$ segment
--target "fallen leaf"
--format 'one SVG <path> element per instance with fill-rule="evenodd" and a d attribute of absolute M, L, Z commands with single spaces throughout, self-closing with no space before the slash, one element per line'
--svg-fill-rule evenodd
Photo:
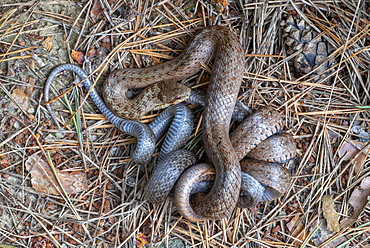
<path fill-rule="evenodd" d="M 306 230 L 300 219 L 300 215 L 298 214 L 297 213 L 286 225 L 286 226 L 291 233 L 290 235 L 296 238 L 294 242 L 297 245 L 301 245 L 303 241 L 304 240 L 305 240 L 308 234 L 307 232 L 307 228 Z"/>
<path fill-rule="evenodd" d="M 49 194 L 59 195 L 61 191 L 60 187 L 48 163 L 36 154 L 30 156 L 27 160 L 25 164 L 26 168 L 31 174 L 31 181 L 33 188 L 37 191 Z M 71 194 L 75 194 L 79 192 L 84 191 L 88 189 L 87 178 L 87 174 L 82 172 L 72 173 L 66 172 L 55 169 L 58 177 L 66 193 Z"/>
<path fill-rule="evenodd" d="M 102 14 L 100 2 L 101 1 L 95 0 L 92 9 L 91 7 L 90 15 L 93 20 L 97 20 L 99 19 L 101 14 Z"/>
<path fill-rule="evenodd" d="M 334 202 L 331 195 L 326 195 L 322 197 L 322 208 L 324 216 L 327 222 L 327 227 L 329 231 L 339 232 L 340 231 L 340 227 L 338 219 L 338 215 L 336 211 L 334 206 Z"/>
<path fill-rule="evenodd" d="M 150 238 L 148 237 L 142 233 L 141 233 L 137 235 L 136 238 L 136 246 L 139 247 L 144 247 L 145 245 L 150 243 Z"/>
<path fill-rule="evenodd" d="M 103 18 L 104 16 L 103 12 L 104 10 L 104 5 L 102 8 L 101 3 L 99 0 L 94 0 L 94 3 L 92 9 L 91 7 L 90 15 L 93 20 L 96 21 Z M 108 5 L 112 5 L 114 1 L 115 0 L 108 0 L 107 3 Z"/>
<path fill-rule="evenodd" d="M 355 189 L 351 195 L 349 199 L 349 203 L 353 206 L 354 212 L 352 216 L 344 219 L 341 223 L 341 227 L 343 228 L 351 226 L 358 218 L 365 208 L 369 201 L 370 191 L 370 176 L 363 179 L 360 185 L 360 188 Z"/>
<path fill-rule="evenodd" d="M 357 153 L 353 159 L 352 158 L 351 162 L 355 167 L 355 173 L 358 174 L 363 170 L 363 165 L 364 167 L 365 162 L 370 150 L 370 144 L 368 143 L 361 151 Z"/>
<path fill-rule="evenodd" d="M 366 143 L 357 141 L 347 141 L 347 140 L 343 142 L 342 146 L 338 149 L 338 153 L 339 157 L 343 158 L 344 161 L 354 158 L 354 156 L 360 152 L 362 148 L 366 145 Z"/>
<path fill-rule="evenodd" d="M 82 65 L 84 62 L 84 54 L 83 52 L 79 52 L 74 50 L 72 50 L 71 55 L 72 58 L 80 64 Z"/>
<path fill-rule="evenodd" d="M 363 169 L 363 166 L 365 162 L 370 150 L 370 146 L 368 143 L 357 141 L 345 141 L 340 148 L 339 147 L 338 154 L 339 156 L 344 158 L 344 160 L 351 160 L 351 162 L 355 167 L 355 172 L 358 173 Z"/>
<path fill-rule="evenodd" d="M 90 58 L 94 58 L 98 56 L 101 56 L 102 54 L 102 52 L 100 51 L 95 50 L 97 49 L 92 48 L 87 54 L 88 57 Z"/>
<path fill-rule="evenodd" d="M 50 52 L 53 46 L 52 39 L 53 41 L 53 36 L 49 36 L 41 43 L 44 49 L 49 52 L 49 50 Z"/>
<path fill-rule="evenodd" d="M 20 88 L 15 88 L 12 93 L 11 95 L 13 99 L 16 102 L 11 101 L 9 105 L 10 108 L 14 109 L 18 109 L 19 107 L 26 111 L 29 109 L 29 96 L 23 92 Z"/>

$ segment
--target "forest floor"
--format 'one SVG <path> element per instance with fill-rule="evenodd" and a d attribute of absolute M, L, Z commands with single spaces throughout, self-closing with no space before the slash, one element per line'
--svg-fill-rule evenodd
<path fill-rule="evenodd" d="M 243 1 L 201 1 L 191 0 L 161 1 L 92 1 L 24 1 L 2 0 L 0 4 L 0 194 L 0 247 L 56 247 L 370 247 L 370 172 L 369 160 L 370 136 L 370 1 L 257 1 L 248 3 Z M 61 96 L 51 105 L 62 126 L 54 125 L 45 107 L 43 97 L 43 87 L 51 70 L 59 64 L 74 63 L 93 73 L 99 88 L 110 71 L 121 68 L 151 66 L 178 56 L 195 33 L 203 27 L 221 24 L 233 28 L 244 49 L 246 68 L 238 99 L 253 110 L 266 105 L 273 106 L 284 115 L 285 130 L 293 135 L 297 144 L 298 156 L 285 165 L 293 175 L 289 190 L 280 198 L 274 201 L 261 203 L 250 209 L 236 208 L 230 217 L 218 221 L 190 222 L 180 216 L 170 198 L 160 205 L 150 204 L 143 199 L 143 190 L 153 165 L 140 166 L 131 161 L 130 153 L 136 141 L 110 124 L 87 96 L 87 92 L 70 73 L 63 73 L 54 81 L 51 96 Z M 305 50 L 303 43 L 288 44 L 286 36 L 296 35 L 287 28 L 289 16 L 315 36 L 310 44 L 316 44 L 314 40 L 320 40 L 329 56 L 321 60 L 325 70 L 313 68 L 303 74 L 297 59 Z M 189 145 L 196 154 L 202 154 L 201 132 L 199 132 L 201 108 Z M 209 73 L 203 72 L 183 82 L 192 87 L 207 88 Z M 148 124 L 158 113 L 154 112 L 139 120 Z M 68 94 L 60 95 L 70 88 Z M 57 187 L 62 182 L 64 189 Z"/>

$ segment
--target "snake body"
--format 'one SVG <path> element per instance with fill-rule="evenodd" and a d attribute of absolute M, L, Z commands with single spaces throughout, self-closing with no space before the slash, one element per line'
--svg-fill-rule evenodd
<path fill-rule="evenodd" d="M 137 147 L 132 156 L 136 163 L 146 164 L 150 159 L 155 147 L 155 142 L 161 135 L 162 131 L 156 130 L 156 126 L 168 126 L 167 118 L 158 121 L 156 125 L 147 126 L 125 118 L 137 118 L 139 109 L 133 107 L 125 95 L 127 89 L 145 87 L 154 83 L 169 80 L 180 80 L 196 73 L 201 70 L 201 64 L 213 59 L 214 63 L 206 100 L 202 127 L 204 148 L 208 158 L 215 168 L 203 164 L 189 168 L 186 173 L 191 177 L 182 176 L 179 180 L 187 184 L 191 181 L 215 180 L 209 193 L 197 193 L 190 206 L 187 194 L 191 192 L 176 186 L 178 207 L 186 217 L 192 220 L 219 219 L 228 216 L 235 207 L 239 198 L 242 178 L 242 174 L 239 161 L 242 155 L 234 149 L 233 144 L 239 149 L 235 142 L 230 140 L 229 134 L 230 122 L 232 114 L 241 83 L 244 70 L 244 60 L 243 51 L 235 34 L 227 28 L 222 26 L 212 26 L 199 32 L 180 56 L 170 61 L 155 66 L 139 69 L 129 69 L 117 70 L 111 73 L 104 85 L 103 90 L 105 102 L 99 96 L 95 89 L 91 90 L 90 96 L 101 111 L 111 122 L 125 132 L 138 138 Z M 147 187 L 155 189 L 148 198 L 154 202 L 160 202 L 163 197 L 163 187 L 168 181 L 163 175 L 169 170 L 166 166 L 173 157 L 164 155 L 160 159 L 164 164 L 161 169 Z M 56 74 L 64 70 L 72 70 L 83 80 L 87 89 L 91 89 L 92 83 L 85 72 L 77 66 L 67 64 L 55 68 L 49 77 L 45 87 L 45 101 L 48 102 L 50 84 Z M 264 132 L 265 127 L 261 124 L 254 131 L 251 139 L 245 145 L 248 152 L 252 150 L 268 136 L 261 138 L 257 135 Z M 184 156 L 181 170 L 185 169 L 196 160 L 192 155 L 182 150 L 173 152 L 169 150 L 163 154 L 174 154 L 175 158 Z M 189 91 L 171 98 L 170 103 L 175 103 L 189 96 Z M 177 107 L 171 107 L 172 109 L 161 112 L 163 116 L 176 112 L 188 112 Z M 162 98 L 157 93 L 161 91 L 166 91 L 167 87 L 158 86 L 151 86 L 158 90 L 151 90 L 157 99 Z M 192 124 L 186 116 L 184 125 L 186 130 L 192 129 Z M 280 121 L 269 118 L 272 125 L 282 126 Z M 174 128 L 181 126 L 184 121 L 175 121 Z M 142 96 L 144 104 L 148 105 L 147 99 Z M 172 92 L 182 88 L 176 85 Z M 257 167 L 251 171 L 258 171 L 261 167 Z M 158 192 L 159 198 L 153 198 Z M 49 105 L 47 105 L 49 112 L 52 113 Z M 172 138 L 175 132 L 169 133 Z M 133 108 L 135 111 L 126 111 Z M 194 211 L 189 216 L 189 211 Z M 134 99 L 134 105 L 138 102 Z M 179 169 L 173 169 L 178 173 Z"/>
<path fill-rule="evenodd" d="M 52 82 L 57 75 L 59 73 L 63 71 L 71 71 L 75 72 L 80 79 L 84 79 L 84 86 L 89 90 L 91 90 L 90 95 L 91 98 L 99 109 L 106 117 L 109 121 L 117 127 L 124 132 L 137 137 L 138 140 L 136 148 L 131 155 L 134 161 L 139 164 L 146 164 L 150 161 L 151 157 L 154 152 L 155 148 L 155 135 L 151 129 L 148 126 L 136 121 L 126 119 L 118 117 L 115 113 L 112 112 L 102 99 L 99 94 L 95 88 L 91 88 L 93 84 L 88 75 L 85 71 L 78 66 L 71 64 L 64 64 L 56 67 L 50 74 L 45 84 L 44 89 L 44 100 L 46 103 L 49 102 L 49 93 Z M 46 106 L 54 122 L 58 123 L 49 103 Z"/>
<path fill-rule="evenodd" d="M 290 172 L 278 163 L 283 163 L 295 157 L 296 153 L 295 143 L 291 134 L 281 133 L 283 126 L 283 120 L 280 114 L 270 107 L 263 107 L 250 116 L 239 125 L 230 135 L 231 143 L 236 146 L 235 153 L 237 161 L 241 160 L 241 189 L 240 193 L 236 195 L 237 206 L 245 208 L 255 205 L 260 201 L 266 201 L 276 199 L 286 192 L 290 181 Z M 212 180 L 211 181 L 217 180 L 217 165 L 214 169 L 210 164 L 199 164 L 189 168 L 177 179 L 174 192 L 174 200 L 179 212 L 188 219 L 194 221 L 200 221 L 206 219 L 215 219 L 218 217 L 207 217 L 196 208 L 197 204 L 202 204 L 202 199 L 209 194 L 202 191 L 198 194 L 194 194 L 190 199 L 190 192 L 196 191 L 200 182 Z M 244 158 L 246 156 L 252 158 L 257 158 L 260 160 Z M 217 181 L 214 181 L 211 192 Z M 222 195 L 218 192 L 219 196 L 222 200 Z M 161 191 L 166 191 L 163 187 Z"/>
<path fill-rule="evenodd" d="M 207 36 L 208 41 L 206 45 L 208 49 L 202 49 L 214 52 L 214 61 L 203 117 L 204 115 L 202 127 L 204 148 L 208 158 L 215 167 L 216 175 L 213 187 L 209 193 L 198 199 L 194 203 L 193 207 L 195 212 L 207 219 L 219 219 L 230 215 L 236 205 L 240 191 L 241 177 L 240 164 L 229 137 L 230 121 L 244 73 L 244 54 L 241 45 L 234 33 L 225 27 L 216 26 L 209 29 L 211 31 Z"/>
<path fill-rule="evenodd" d="M 131 135 L 137 137 L 138 141 L 136 147 L 132 153 L 131 156 L 134 161 L 139 164 L 148 164 L 154 152 L 156 143 L 163 135 L 167 130 L 168 132 L 162 146 L 159 158 L 163 158 L 168 153 L 179 149 L 184 145 L 191 133 L 193 128 L 193 115 L 189 108 L 183 105 L 177 104 L 171 106 L 161 113 L 149 126 L 133 120 L 129 120 L 118 116 L 109 109 L 95 88 L 91 89 L 92 83 L 88 75 L 84 70 L 77 66 L 72 64 L 64 64 L 56 67 L 50 74 L 44 86 L 44 99 L 46 103 L 49 101 L 49 93 L 52 82 L 57 75 L 59 73 L 63 71 L 74 71 L 80 79 L 84 79 L 83 83 L 87 90 L 91 90 L 90 95 L 91 98 L 99 109 L 106 117 L 109 121 L 122 131 Z M 51 108 L 50 104 L 46 104 L 47 109 L 55 123 L 58 124 L 56 117 Z"/>
<path fill-rule="evenodd" d="M 158 156 L 157 162 L 159 162 L 165 158 L 165 156 L 171 152 L 176 151 L 182 148 L 188 140 L 191 133 L 193 129 L 194 123 L 194 119 L 192 111 L 184 105 L 178 104 L 171 106 L 163 111 L 149 126 L 153 131 L 156 138 L 156 142 L 160 140 L 167 130 L 167 133 Z"/>
<path fill-rule="evenodd" d="M 201 62 L 205 63 L 212 57 L 214 62 L 209 87 L 205 104 L 203 124 L 202 123 L 203 139 L 204 146 L 207 156 L 214 166 L 216 174 L 213 186 L 209 193 L 203 195 L 193 202 L 193 210 L 203 219 L 219 219 L 228 216 L 235 207 L 239 196 L 241 181 L 241 174 L 239 161 L 229 137 L 229 127 L 236 100 L 242 80 L 244 69 L 244 60 L 243 51 L 239 42 L 235 34 L 226 27 L 218 26 L 213 26 L 204 29 L 197 35 L 194 38 L 185 51 L 178 57 L 169 62 L 145 69 L 145 73 L 148 73 L 155 80 L 180 79 L 191 75 L 199 71 L 201 67 Z M 122 95 L 115 95 L 117 91 L 122 93 L 120 84 L 111 81 L 105 87 L 110 89 L 105 94 L 109 93 L 108 98 L 113 98 L 115 103 Z M 163 178 L 158 178 L 157 188 L 162 188 L 161 182 Z M 116 74 L 111 77 L 117 78 L 121 78 L 122 74 Z M 130 73 L 141 73 L 141 70 L 130 71 Z M 150 199 L 151 194 L 156 194 L 152 192 L 146 197 Z M 163 77 L 158 77 L 160 73 Z M 120 109 L 121 105 L 116 107 Z"/>
<path fill-rule="evenodd" d="M 190 94 L 189 90 L 183 89 L 183 85 L 172 86 L 174 82 L 169 82 L 166 80 L 177 81 L 184 79 L 197 73 L 202 69 L 202 64 L 206 64 L 212 56 L 214 52 L 214 44 L 217 39 L 215 35 L 218 31 L 227 30 L 225 27 L 215 26 L 204 29 L 196 35 L 183 52 L 178 57 L 160 64 L 144 68 L 136 68 L 120 69 L 111 73 L 107 79 L 102 89 L 103 95 L 105 101 L 115 113 L 123 117 L 132 119 L 144 115 L 147 105 L 153 104 L 139 95 L 134 101 L 126 97 L 127 90 L 131 88 L 143 88 L 158 82 L 163 82 L 168 84 L 155 92 L 150 89 L 151 95 L 156 95 L 156 99 L 168 98 L 172 104 L 186 99 Z M 164 105 L 162 100 L 160 105 Z"/>
<path fill-rule="evenodd" d="M 118 70 L 110 74 L 103 88 L 104 99 L 113 111 L 121 115 L 125 112 L 127 100 L 125 94 L 127 88 L 146 87 L 148 82 L 152 83 L 169 80 L 180 80 L 188 77 L 200 71 L 202 63 L 207 63 L 212 57 L 214 62 L 210 83 L 205 106 L 203 123 L 202 127 L 205 150 L 208 157 L 216 169 L 216 176 L 214 184 L 211 190 L 205 197 L 200 199 L 194 206 L 196 212 L 208 219 L 219 219 L 229 215 L 236 205 L 240 189 L 241 174 L 239 161 L 229 138 L 229 128 L 231 117 L 242 80 L 244 69 L 244 60 L 243 51 L 237 38 L 233 32 L 224 26 L 213 26 L 204 29 L 196 35 L 181 55 L 167 62 L 154 66 L 138 69 L 130 69 Z"/>

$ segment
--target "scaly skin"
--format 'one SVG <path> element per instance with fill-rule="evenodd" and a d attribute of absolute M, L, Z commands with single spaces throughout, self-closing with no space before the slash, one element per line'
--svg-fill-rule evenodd
<path fill-rule="evenodd" d="M 102 99 L 95 88 L 93 88 L 90 93 L 91 98 L 99 109 L 106 117 L 109 121 L 121 130 L 133 136 L 138 138 L 137 146 L 131 155 L 134 161 L 139 164 L 146 164 L 150 161 L 155 149 L 155 136 L 152 130 L 146 125 L 136 121 L 124 119 L 117 116 L 111 111 Z M 50 74 L 45 84 L 44 89 L 44 101 L 47 102 L 49 101 L 49 92 L 51 84 L 57 74 L 63 71 L 72 71 L 76 73 L 81 80 L 83 79 L 84 84 L 87 89 L 90 90 L 93 84 L 88 75 L 83 69 L 78 66 L 71 64 L 64 64 L 56 67 Z M 49 103 L 46 106 L 52 118 L 57 125 L 58 123 Z"/>
<path fill-rule="evenodd" d="M 241 46 L 235 34 L 227 28 L 222 26 L 213 26 L 204 29 L 194 37 L 190 44 L 179 57 L 161 64 L 145 68 L 118 70 L 110 74 L 104 86 L 103 91 L 105 101 L 112 110 L 120 115 L 127 111 L 127 100 L 124 95 L 128 88 L 142 88 L 159 81 L 174 80 L 180 80 L 188 77 L 200 71 L 202 63 L 206 63 L 213 57 L 214 64 L 205 107 L 202 130 L 206 154 L 216 169 L 216 176 L 214 185 L 210 193 L 200 200 L 194 206 L 194 210 L 202 217 L 208 219 L 218 219 L 228 216 L 236 205 L 240 189 L 241 177 L 240 164 L 229 137 L 229 128 L 231 117 L 242 80 L 244 69 L 244 58 Z"/>
<path fill-rule="evenodd" d="M 239 131 L 235 131 L 231 134 L 232 142 L 229 136 L 230 122 L 244 71 L 244 60 L 242 48 L 235 35 L 227 27 L 213 26 L 203 30 L 197 34 L 184 52 L 178 57 L 168 62 L 147 68 L 118 70 L 110 74 L 105 84 L 103 92 L 109 109 L 94 89 L 91 93 L 91 97 L 102 112 L 110 121 L 122 130 L 138 137 L 138 147 L 133 157 L 138 163 L 147 163 L 154 149 L 155 143 L 155 138 L 152 130 L 146 126 L 137 122 L 118 117 L 110 109 L 122 115 L 129 108 L 124 94 L 128 88 L 141 88 L 159 81 L 174 80 L 180 80 L 196 73 L 201 70 L 201 63 L 207 63 L 209 59 L 213 58 L 214 64 L 205 106 L 202 129 L 204 148 L 209 159 L 214 166 L 215 170 L 204 165 L 189 168 L 185 174 L 189 175 L 180 178 L 184 186 L 176 187 L 175 194 L 177 207 L 184 216 L 190 220 L 219 219 L 229 216 L 238 201 L 242 180 L 239 160 L 265 139 L 282 128 L 282 121 L 277 118 L 271 109 L 263 110 L 261 114 L 246 120 L 252 127 L 241 124 Z M 160 165 L 161 170 L 154 173 L 161 178 L 151 177 L 150 186 L 146 190 L 153 188 L 159 198 L 152 191 L 146 198 L 156 202 L 165 197 L 162 183 L 163 179 L 170 186 L 169 179 L 164 179 L 163 175 L 169 170 L 167 165 Z M 197 194 L 190 207 L 188 185 L 192 181 L 209 179 L 211 173 L 215 173 L 215 180 L 210 192 L 205 194 Z M 77 66 L 69 65 L 63 65 L 54 69 L 47 82 L 45 88 L 45 101 L 48 102 L 48 92 L 51 82 L 57 73 L 63 70 L 71 70 L 77 73 L 80 78 L 86 78 L 87 74 Z M 279 166 L 274 166 L 270 169 L 256 165 L 250 172 L 262 176 L 262 182 L 270 187 L 267 181 L 264 181 L 263 174 L 270 174 Z M 288 181 L 289 175 L 284 171 L 279 170 L 284 177 L 284 182 Z M 261 120 L 263 119 L 273 124 L 272 128 L 267 127 Z M 172 153 L 174 158 L 181 157 L 182 151 Z M 84 82 L 89 90 L 92 84 L 87 78 Z M 191 120 L 186 117 L 189 123 L 184 125 L 191 128 Z M 243 188 L 254 187 L 254 181 Z M 189 163 L 184 163 L 181 170 L 187 168 Z M 136 155 L 143 151 L 146 155 L 142 157 Z M 132 112 L 137 113 L 139 108 L 135 107 Z M 143 103 L 148 105 L 147 99 L 143 98 Z M 284 189 L 286 184 L 276 186 Z M 177 112 L 188 112 L 179 108 Z M 247 140 L 237 138 L 243 135 Z M 249 134 L 245 136 L 244 131 L 248 130 Z M 181 123 L 175 122 L 175 128 Z M 173 169 L 178 172 L 180 167 Z M 176 161 L 171 156 L 171 161 Z M 159 91 L 165 91 L 165 87 Z M 165 121 L 161 125 L 166 126 Z M 263 196 L 259 192 L 259 198 Z M 164 111 L 164 116 L 168 114 Z M 132 117 L 132 113 L 127 116 Z"/>
<path fill-rule="evenodd" d="M 230 123 L 232 114 L 241 84 L 244 71 L 244 54 L 240 44 L 237 38 L 233 32 L 223 27 L 215 27 L 213 32 L 208 35 L 208 39 L 212 41 L 212 50 L 215 54 L 214 59 L 214 64 L 208 90 L 202 127 L 204 148 L 209 159 L 215 167 L 216 176 L 214 184 L 210 192 L 203 197 L 196 199 L 193 206 L 195 213 L 208 219 L 220 219 L 229 216 L 236 205 L 240 191 L 241 179 L 241 173 L 239 161 L 231 142 L 229 136 Z"/>
<path fill-rule="evenodd" d="M 118 114 L 122 114 L 127 111 L 127 99 L 124 95 L 128 88 L 142 88 L 159 81 L 174 80 L 180 80 L 188 77 L 200 71 L 202 63 L 206 63 L 214 56 L 214 64 L 204 113 L 203 130 L 203 140 L 207 156 L 216 168 L 216 177 L 214 185 L 210 193 L 195 205 L 195 211 L 206 219 L 218 219 L 228 216 L 235 207 L 240 190 L 241 174 L 239 161 L 229 138 L 229 128 L 231 117 L 242 80 L 244 69 L 244 58 L 241 46 L 235 34 L 227 28 L 222 26 L 214 26 L 204 29 L 196 35 L 189 45 L 180 56 L 167 62 L 146 68 L 118 70 L 110 74 L 103 88 L 104 99 L 111 109 Z"/>
<path fill-rule="evenodd" d="M 229 216 L 235 207 L 239 197 L 242 174 L 239 161 L 260 143 L 273 134 L 279 132 L 284 125 L 280 115 L 270 107 L 264 108 L 255 115 L 245 121 L 248 127 L 244 124 L 229 137 L 230 122 L 241 83 L 244 70 L 244 58 L 242 48 L 234 33 L 225 27 L 219 26 L 214 26 L 204 29 L 196 35 L 189 45 L 179 57 L 158 65 L 146 68 L 117 70 L 110 75 L 104 87 L 104 94 L 106 102 L 119 114 L 126 112 L 127 100 L 123 94 L 127 89 L 137 87 L 141 88 L 156 82 L 170 80 L 180 80 L 190 76 L 201 70 L 201 63 L 207 63 L 209 59 L 213 58 L 214 64 L 206 100 L 202 127 L 204 148 L 208 158 L 215 168 L 215 178 L 214 183 L 209 193 L 196 195 L 190 207 L 189 196 L 191 184 L 203 180 L 214 171 L 205 165 L 197 166 L 188 168 L 184 176 L 179 179 L 175 188 L 175 203 L 181 214 L 190 220 L 195 221 L 207 219 L 219 219 Z M 178 177 L 178 172 L 187 167 L 176 161 L 177 153 L 173 159 L 172 154 L 167 157 L 166 164 L 160 164 L 149 181 L 150 187 L 146 188 L 146 198 L 155 203 L 159 202 L 173 186 Z M 261 177 L 280 166 L 272 166 L 256 165 L 253 171 L 261 170 Z M 247 181 L 243 187 L 257 191 L 254 187 L 254 182 Z M 288 179 L 289 175 L 281 166 L 281 175 Z M 264 192 L 257 194 L 264 198 Z M 248 129 L 248 135 L 242 133 Z M 166 173 L 173 170 L 177 173 Z M 237 138 L 243 136 L 243 141 Z"/>
<path fill-rule="evenodd" d="M 291 177 L 289 171 L 285 169 L 282 165 L 276 163 L 283 163 L 293 158 L 296 154 L 296 150 L 295 143 L 291 135 L 283 133 L 275 134 L 282 130 L 283 126 L 283 121 L 282 116 L 271 107 L 263 107 L 243 121 L 230 135 L 231 143 L 235 149 L 234 153 L 237 160 L 241 160 L 241 190 L 237 197 L 237 207 L 250 207 L 256 204 L 260 201 L 273 200 L 282 195 L 287 190 Z M 189 193 L 197 189 L 197 184 L 205 180 L 214 180 L 209 178 L 215 173 L 213 167 L 207 164 L 201 164 L 188 168 L 177 181 L 175 188 L 174 195 L 175 204 L 179 212 L 188 219 L 194 221 L 201 221 L 205 219 L 217 219 L 206 216 L 197 209 L 197 204 L 202 205 L 206 196 L 207 198 L 217 184 L 217 167 L 215 164 L 216 172 L 216 180 L 211 192 L 207 194 L 204 193 L 196 194 L 190 199 Z M 233 198 L 226 198 L 224 188 L 218 188 L 214 194 L 218 195 L 220 199 L 224 201 L 233 200 Z M 248 156 L 260 159 L 261 160 L 243 159 L 246 156 Z M 213 143 L 218 147 L 220 143 Z M 213 214 L 212 210 L 209 208 L 210 214 Z M 223 153 L 217 156 L 222 157 Z"/>

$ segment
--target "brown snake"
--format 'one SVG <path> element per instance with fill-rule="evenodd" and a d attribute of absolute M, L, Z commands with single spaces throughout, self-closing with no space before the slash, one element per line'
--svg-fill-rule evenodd
<path fill-rule="evenodd" d="M 235 34 L 227 28 L 222 26 L 213 26 L 205 29 L 197 34 L 181 55 L 167 62 L 146 68 L 118 70 L 110 74 L 104 86 L 103 91 L 105 100 L 112 110 L 124 117 L 131 118 L 136 118 L 147 112 L 145 104 L 148 105 L 148 99 L 141 95 L 132 101 L 126 98 L 125 93 L 128 88 L 141 88 L 157 82 L 169 80 L 180 80 L 188 77 L 200 71 L 202 63 L 206 63 L 212 58 L 214 62 L 204 111 L 202 127 L 204 148 L 208 158 L 215 168 L 214 183 L 209 193 L 198 195 L 193 199 L 190 207 L 186 194 L 191 192 L 185 192 L 190 180 L 199 176 L 195 176 L 198 167 L 190 168 L 190 178 L 183 179 L 184 187 L 177 187 L 175 201 L 180 212 L 190 220 L 220 219 L 229 215 L 238 202 L 241 184 L 241 172 L 239 160 L 242 152 L 236 153 L 233 146 L 243 149 L 246 154 L 261 142 L 282 127 L 281 121 L 274 117 L 269 117 L 270 111 L 264 116 L 266 122 L 258 122 L 256 127 L 252 128 L 251 136 L 244 148 L 240 148 L 235 138 L 232 143 L 229 136 L 230 122 L 241 83 L 244 70 L 244 60 L 243 51 Z M 146 185 L 150 194 L 146 196 L 150 201 L 158 203 L 156 194 L 165 197 L 163 193 L 164 184 L 169 184 L 165 174 L 180 173 L 180 165 L 173 170 L 165 167 L 156 172 L 156 177 Z M 189 91 L 179 94 L 183 86 L 179 85 L 172 86 L 170 82 L 166 87 L 152 85 L 150 91 L 158 99 L 162 100 L 166 94 L 172 94 L 172 102 L 179 101 L 188 97 Z M 187 152 L 186 156 L 180 150 L 175 156 L 182 157 L 181 167 L 194 160 Z M 289 173 L 283 170 L 280 174 L 283 178 L 283 185 L 279 188 L 286 188 Z M 259 165 L 250 170 L 268 174 L 270 169 L 260 169 L 264 166 Z M 268 131 L 267 125 L 272 125 L 272 132 Z M 241 132 L 233 136 L 243 136 L 243 127 Z M 265 181 L 262 176 L 260 180 L 267 185 Z M 190 208 L 195 213 L 189 213 Z M 139 106 L 137 100 L 141 100 Z M 160 106 L 162 101 L 158 101 Z M 199 173 L 209 173 L 203 171 Z"/>
<path fill-rule="evenodd" d="M 230 135 L 232 145 L 235 149 L 235 153 L 239 161 L 240 159 L 242 181 L 240 194 L 236 198 L 238 207 L 246 208 L 251 207 L 262 201 L 269 201 L 277 198 L 287 191 L 291 179 L 290 172 L 278 163 L 284 163 L 295 157 L 296 153 L 296 147 L 292 136 L 287 133 L 281 133 L 283 126 L 283 117 L 271 107 L 266 106 L 261 108 L 242 122 Z M 199 184 L 206 181 L 212 181 L 217 180 L 217 166 L 215 166 L 216 170 L 208 164 L 198 164 L 191 167 L 181 174 L 175 185 L 174 200 L 178 210 L 181 214 L 190 220 L 195 221 L 200 221 L 205 219 L 204 214 L 199 211 L 203 204 L 205 193 L 209 191 L 204 188 L 200 189 Z M 227 201 L 228 199 L 222 197 L 224 192 L 220 191 L 215 193 L 223 200 Z M 218 217 L 207 217 L 206 218 L 215 219 Z M 170 181 L 169 175 L 165 181 Z M 163 187 L 161 191 L 165 191 Z"/>
<path fill-rule="evenodd" d="M 205 218 L 212 219 L 219 219 L 230 215 L 231 211 L 235 208 L 239 196 L 241 181 L 241 174 L 239 161 L 229 137 L 230 124 L 232 113 L 241 84 L 244 71 L 244 54 L 240 44 L 237 38 L 233 32 L 223 27 L 211 27 L 212 32 L 206 37 L 212 42 L 210 45 L 214 54 L 214 62 L 205 108 L 203 115 L 203 122 L 202 126 L 204 149 L 210 161 L 215 167 L 216 176 L 214 184 L 210 192 L 198 200 L 193 207 L 194 211 Z"/>
<path fill-rule="evenodd" d="M 209 159 L 216 168 L 216 179 L 211 191 L 195 207 L 196 212 L 207 219 L 219 219 L 229 215 L 236 205 L 240 189 L 241 177 L 240 164 L 229 137 L 229 127 L 233 110 L 242 80 L 244 69 L 244 54 L 240 44 L 234 33 L 224 26 L 213 26 L 204 29 L 196 35 L 184 52 L 179 56 L 167 62 L 146 68 L 117 70 L 111 74 L 104 85 L 103 94 L 106 102 L 112 110 L 121 115 L 127 111 L 126 104 L 128 100 L 125 95 L 127 88 L 142 88 L 159 81 L 184 79 L 200 71 L 202 62 L 206 64 L 212 57 L 214 63 L 207 96 L 202 127 L 203 133 L 203 140 L 206 153 Z"/>

